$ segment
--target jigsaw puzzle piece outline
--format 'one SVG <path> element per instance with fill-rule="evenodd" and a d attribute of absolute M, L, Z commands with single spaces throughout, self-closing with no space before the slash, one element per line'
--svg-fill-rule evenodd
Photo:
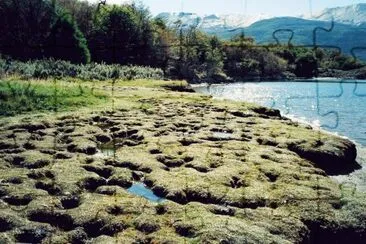
<path fill-rule="evenodd" d="M 290 35 L 289 39 L 287 43 L 288 43 L 288 47 L 291 47 L 293 45 L 292 42 L 292 41 L 294 37 L 295 33 L 292 29 L 278 29 L 276 30 L 272 33 L 272 36 L 274 40 L 275 40 L 277 45 L 280 46 L 281 44 L 279 39 L 276 35 L 280 32 L 285 32 L 290 33 Z"/>
<path fill-rule="evenodd" d="M 312 96 L 291 96 L 286 98 L 285 102 L 286 114 L 290 114 L 291 107 L 288 103 L 292 100 L 314 99 L 316 100 L 316 111 L 317 115 L 323 118 L 330 116 L 334 117 L 335 119 L 334 125 L 322 124 L 321 127 L 329 129 L 334 129 L 338 128 L 339 124 L 339 114 L 338 112 L 333 110 L 326 112 L 323 113 L 321 110 L 321 104 L 320 100 L 325 98 L 327 99 L 334 98 L 338 98 L 342 96 L 344 94 L 343 81 L 339 83 L 341 90 L 339 94 L 333 95 L 321 96 L 320 93 L 319 80 L 317 80 L 316 82 L 315 80 L 316 90 L 316 95 Z"/>
<path fill-rule="evenodd" d="M 357 92 L 357 90 L 359 86 L 358 86 L 359 84 L 366 85 L 366 82 L 361 82 L 355 81 L 354 83 L 355 85 L 353 91 L 353 95 L 357 96 L 358 97 L 366 97 L 366 93 L 362 94 Z"/>
<path fill-rule="evenodd" d="M 338 51 L 338 55 L 342 54 L 342 48 L 338 47 L 340 46 L 332 45 L 318 45 L 318 32 L 321 31 L 329 33 L 333 31 L 335 27 L 335 24 L 334 19 L 332 16 L 331 24 L 330 28 L 320 27 L 319 26 L 314 28 L 313 31 L 313 44 L 312 46 L 314 49 L 315 50 L 319 48 L 326 49 L 335 49 Z"/>
<path fill-rule="evenodd" d="M 340 117 L 338 112 L 333 110 L 323 113 L 321 111 L 321 107 L 320 103 L 321 99 L 330 99 L 339 98 L 343 96 L 344 92 L 343 84 L 344 82 L 343 80 L 339 82 L 336 83 L 339 85 L 340 89 L 340 93 L 336 95 L 331 95 L 321 96 L 320 93 L 320 89 L 319 82 L 317 82 L 317 86 L 316 90 L 317 96 L 317 111 L 318 115 L 324 118 L 331 115 L 334 116 L 335 120 L 335 122 L 333 126 L 326 125 L 322 125 L 323 128 L 331 129 L 335 129 L 338 128 L 339 124 L 339 119 Z"/>

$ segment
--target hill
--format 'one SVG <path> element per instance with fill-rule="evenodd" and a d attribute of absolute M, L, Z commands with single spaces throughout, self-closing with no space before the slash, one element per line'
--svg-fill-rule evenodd
<path fill-rule="evenodd" d="M 334 23 L 334 28 L 331 30 L 331 26 L 332 26 L 330 22 L 323 21 L 307 20 L 290 17 L 284 17 L 280 18 L 274 18 L 257 22 L 247 28 L 244 29 L 246 35 L 254 37 L 258 44 L 277 43 L 273 35 L 276 30 L 275 37 L 282 43 L 287 43 L 292 33 L 284 30 L 292 30 L 294 35 L 291 43 L 295 45 L 307 45 L 311 46 L 314 45 L 314 36 L 316 39 L 316 44 L 323 47 L 331 46 L 338 47 L 345 53 L 350 54 L 353 47 L 366 47 L 366 38 L 361 38 L 366 36 L 366 29 L 351 25 L 347 25 L 338 23 Z M 366 59 L 366 53 L 359 50 L 355 50 L 355 54 L 361 58 Z M 224 32 L 219 35 L 224 38 L 227 38 L 231 36 L 236 32 Z M 324 29 L 330 30 L 329 32 L 325 31 Z M 236 33 L 241 32 L 238 29 Z"/>

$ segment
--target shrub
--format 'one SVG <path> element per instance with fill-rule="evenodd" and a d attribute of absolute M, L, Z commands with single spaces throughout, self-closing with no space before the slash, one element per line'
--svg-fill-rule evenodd
<path fill-rule="evenodd" d="M 317 76 L 318 68 L 318 62 L 316 58 L 314 57 L 312 53 L 307 53 L 302 55 L 298 58 L 297 59 L 295 63 L 296 64 L 295 73 L 298 77 L 310 78 L 313 77 Z"/>
<path fill-rule="evenodd" d="M 103 63 L 101 64 L 94 63 L 77 65 L 66 61 L 49 59 L 43 60 L 37 60 L 25 62 L 15 61 L 5 61 L 4 59 L 0 59 L 0 74 L 5 72 L 9 75 L 18 75 L 24 78 L 37 78 L 41 79 L 50 78 L 76 78 L 84 80 L 98 80 L 102 81 L 115 78 L 116 79 L 132 80 L 137 79 L 160 79 L 164 78 L 164 72 L 160 69 L 147 67 L 137 66 L 107 65 Z"/>

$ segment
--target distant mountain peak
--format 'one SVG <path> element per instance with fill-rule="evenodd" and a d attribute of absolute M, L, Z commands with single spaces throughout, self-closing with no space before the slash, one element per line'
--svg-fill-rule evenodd
<path fill-rule="evenodd" d="M 358 3 L 360 4 L 356 4 L 342 7 L 329 8 L 325 9 L 321 12 L 310 19 L 326 21 L 331 21 L 333 18 L 335 22 L 346 24 L 359 26 L 365 24 L 366 22 L 366 3 Z"/>
<path fill-rule="evenodd" d="M 179 12 L 178 15 L 179 17 L 190 16 L 194 16 L 195 14 L 194 13 L 186 12 Z"/>
<path fill-rule="evenodd" d="M 207 31 L 214 31 L 218 29 L 230 29 L 243 27 L 247 27 L 256 22 L 265 19 L 271 18 L 272 17 L 264 14 L 254 15 L 232 14 L 223 14 L 219 15 L 215 14 L 204 15 L 200 15 L 193 13 L 187 13 L 183 12 L 179 13 L 173 12 L 171 13 L 162 13 L 157 16 L 158 17 L 166 20 L 168 25 L 172 26 L 176 25 L 177 22 L 181 22 L 183 27 L 192 27 L 194 26 Z"/>
<path fill-rule="evenodd" d="M 208 15 L 204 17 L 204 19 L 209 20 L 209 19 L 212 20 L 221 18 L 214 14 L 210 14 L 212 15 Z"/>
<path fill-rule="evenodd" d="M 178 22 L 182 23 L 182 26 L 189 27 L 195 26 L 205 31 L 212 32 L 216 31 L 218 29 L 223 29 L 245 28 L 259 21 L 272 18 L 274 17 L 264 14 L 251 15 L 237 14 L 216 14 L 200 15 L 188 12 L 170 13 L 165 12 L 158 15 L 160 17 L 166 20 L 169 25 L 173 26 Z M 344 24 L 359 26 L 366 26 L 366 2 L 352 5 L 340 7 L 328 8 L 312 16 L 308 15 L 302 15 L 297 17 L 304 19 L 324 21 L 331 21 L 332 19 L 336 22 Z"/>

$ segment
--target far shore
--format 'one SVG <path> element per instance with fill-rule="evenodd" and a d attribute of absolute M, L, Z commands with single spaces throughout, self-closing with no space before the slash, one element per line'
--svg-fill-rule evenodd
<path fill-rule="evenodd" d="M 253 83 L 274 82 L 324 82 L 337 82 L 348 83 L 361 82 L 365 82 L 366 84 L 366 79 L 347 79 L 332 77 L 314 77 L 312 78 L 306 78 L 286 79 L 283 80 L 279 79 L 278 80 L 272 79 L 248 79 L 244 78 L 241 80 L 236 80 L 228 82 L 213 82 L 191 83 L 190 82 L 189 87 L 202 87 L 206 86 L 223 85 L 227 84 L 244 83 Z"/>

